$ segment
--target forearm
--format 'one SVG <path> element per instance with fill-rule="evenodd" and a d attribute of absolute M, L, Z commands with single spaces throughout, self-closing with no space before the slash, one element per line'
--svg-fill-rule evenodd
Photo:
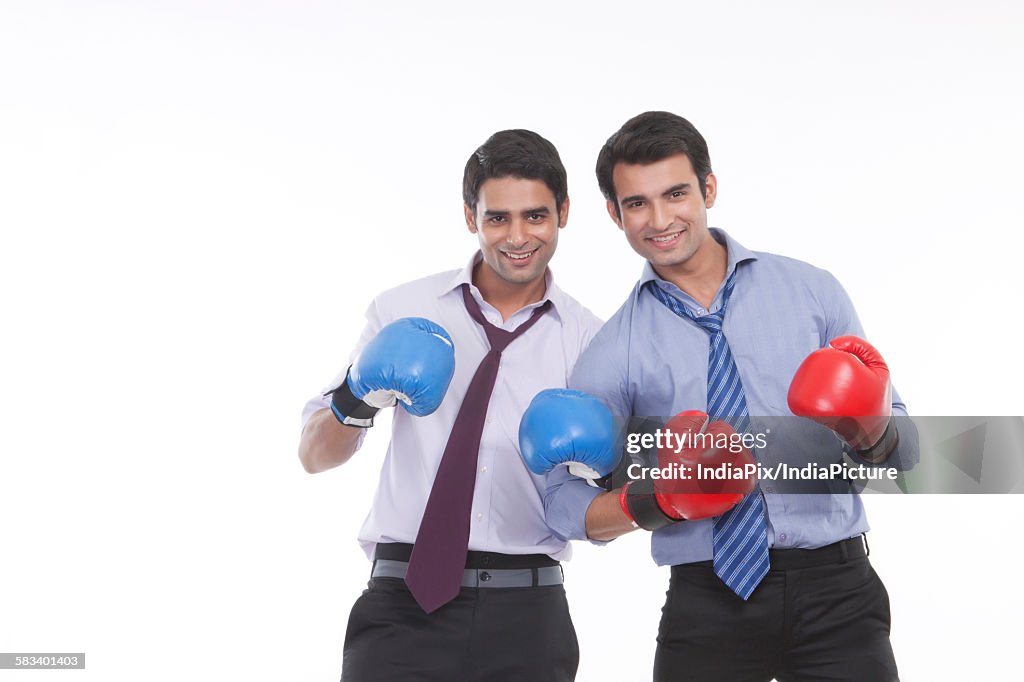
<path fill-rule="evenodd" d="M 301 436 L 298 453 L 299 458 L 305 470 L 309 473 L 318 473 L 338 466 L 348 461 L 358 448 L 360 436 L 363 429 L 344 425 L 339 422 L 330 409 L 321 409 L 312 415 L 307 422 Z"/>
<path fill-rule="evenodd" d="M 609 541 L 636 529 L 637 525 L 623 513 L 619 500 L 619 490 L 602 493 L 594 498 L 586 512 L 585 521 L 587 535 L 590 539 L 598 541 Z"/>

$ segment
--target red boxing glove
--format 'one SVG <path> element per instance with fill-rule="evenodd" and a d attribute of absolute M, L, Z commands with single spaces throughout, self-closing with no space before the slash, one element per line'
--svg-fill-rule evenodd
<path fill-rule="evenodd" d="M 757 485 L 756 461 L 742 442 L 742 438 L 727 422 L 717 421 L 709 424 L 709 415 L 700 411 L 685 411 L 672 418 L 665 427 L 659 454 L 658 468 L 670 477 L 633 481 L 625 486 L 619 496 L 620 507 L 628 518 L 641 527 L 652 531 L 680 520 L 698 520 L 723 514 L 740 502 Z M 731 475 L 721 478 L 706 477 L 708 471 L 727 471 Z"/>
<path fill-rule="evenodd" d="M 689 478 L 656 479 L 654 483 L 655 494 L 659 507 L 669 516 L 678 519 L 697 520 L 724 514 L 743 499 L 756 485 L 756 464 L 753 457 L 731 425 L 723 421 L 708 423 L 709 417 L 705 412 L 687 411 L 676 416 L 666 424 L 667 442 L 659 451 L 659 468 L 688 474 Z M 711 471 L 725 471 L 733 476 L 726 478 L 706 478 L 700 474 Z"/>
<path fill-rule="evenodd" d="M 888 367 L 878 351 L 866 341 L 854 336 L 843 336 L 832 340 L 828 347 L 813 352 L 804 360 L 793 378 L 788 394 L 788 405 L 795 415 L 807 417 L 833 430 L 864 458 L 870 461 L 883 461 L 895 448 L 899 438 L 892 423 L 891 389 Z"/>

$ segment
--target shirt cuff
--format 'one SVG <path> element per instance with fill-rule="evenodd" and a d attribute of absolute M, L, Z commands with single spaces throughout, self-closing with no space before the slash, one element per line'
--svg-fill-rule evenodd
<path fill-rule="evenodd" d="M 545 510 L 547 524 L 557 535 L 568 540 L 586 540 L 602 546 L 608 542 L 593 540 L 586 535 L 586 513 L 593 500 L 606 491 L 590 486 L 583 480 L 568 474 L 564 467 L 559 466 L 548 475 Z"/>

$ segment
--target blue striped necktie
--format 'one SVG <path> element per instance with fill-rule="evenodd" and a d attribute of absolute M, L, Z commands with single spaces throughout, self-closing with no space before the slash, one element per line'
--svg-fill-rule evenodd
<path fill-rule="evenodd" d="M 770 569 L 764 501 L 759 490 L 755 489 L 733 508 L 715 519 L 713 531 L 713 557 L 714 571 L 729 588 L 746 601 Z M 722 328 L 727 305 L 735 285 L 735 270 L 726 283 L 721 307 L 717 312 L 703 316 L 697 316 L 684 306 L 678 299 L 662 290 L 656 281 L 651 281 L 649 288 L 657 299 L 676 314 L 691 320 L 710 335 L 710 344 L 707 387 L 707 412 L 712 420 L 726 418 L 740 434 L 750 428 L 749 414 L 741 379 Z"/>

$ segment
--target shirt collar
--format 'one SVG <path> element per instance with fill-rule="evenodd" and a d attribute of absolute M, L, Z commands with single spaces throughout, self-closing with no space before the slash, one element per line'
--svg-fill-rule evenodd
<path fill-rule="evenodd" d="M 715 240 L 727 248 L 727 264 L 726 281 L 732 275 L 738 265 L 745 262 L 757 260 L 757 255 L 739 243 L 720 228 L 710 227 L 709 232 Z M 663 281 L 656 272 L 649 261 L 645 261 L 644 267 L 641 276 L 636 285 L 633 296 L 638 296 L 647 282 L 658 280 Z"/>
<path fill-rule="evenodd" d="M 482 259 L 482 253 L 478 250 L 472 256 L 466 266 L 457 272 L 438 294 L 439 298 L 448 294 L 462 285 L 467 283 L 473 297 L 481 304 L 485 302 L 480 291 L 472 282 L 472 273 L 474 268 Z M 534 309 L 550 299 L 552 306 L 551 313 L 558 314 L 560 308 L 564 307 L 565 295 L 553 280 L 553 274 L 549 266 L 545 272 L 545 294 L 538 302 L 528 305 L 524 309 Z"/>

